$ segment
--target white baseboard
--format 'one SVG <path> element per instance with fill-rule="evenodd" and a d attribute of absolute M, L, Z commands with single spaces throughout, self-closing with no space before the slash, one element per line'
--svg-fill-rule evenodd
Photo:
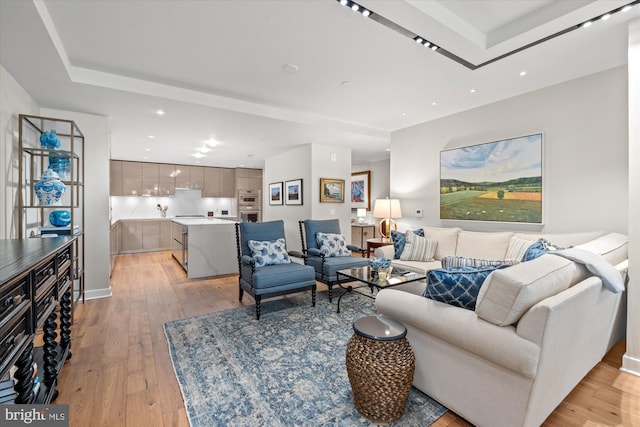
<path fill-rule="evenodd" d="M 110 288 L 106 288 L 94 290 L 85 290 L 85 300 L 90 300 L 103 298 L 107 298 L 112 296 L 111 288 L 109 287 Z M 77 294 L 75 295 L 74 296 L 74 301 L 77 297 Z"/>
<path fill-rule="evenodd" d="M 622 357 L 622 366 L 620 369 L 621 371 L 635 375 L 640 377 L 640 359 L 632 357 L 626 354 Z"/>

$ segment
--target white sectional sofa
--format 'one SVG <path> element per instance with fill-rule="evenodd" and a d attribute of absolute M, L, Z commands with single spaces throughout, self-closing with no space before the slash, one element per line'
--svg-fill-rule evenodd
<path fill-rule="evenodd" d="M 533 260 L 491 272 L 483 284 L 473 311 L 423 297 L 426 284 L 418 282 L 380 291 L 376 298 L 376 307 L 379 313 L 400 320 L 408 329 L 407 335 L 416 357 L 414 386 L 475 425 L 491 427 L 539 426 L 618 340 L 624 337 L 626 312 L 626 292 L 614 293 L 605 288 L 600 278 L 593 275 L 582 265 L 550 253 Z M 477 233 L 454 228 L 425 228 L 425 237 L 438 241 L 434 261 L 428 262 L 394 260 L 392 265 L 415 271 L 422 271 L 439 268 L 442 257 L 452 255 L 495 260 L 504 259 L 512 237 L 533 240 L 543 238 L 558 246 L 575 246 L 601 255 L 626 277 L 628 237 L 620 234 L 597 232 L 566 234 Z M 393 258 L 393 245 L 376 249 L 376 256 Z"/>

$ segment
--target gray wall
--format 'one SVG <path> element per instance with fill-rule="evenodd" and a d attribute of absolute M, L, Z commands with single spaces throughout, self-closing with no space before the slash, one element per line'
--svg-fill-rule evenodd
<path fill-rule="evenodd" d="M 626 67 L 619 67 L 468 111 L 393 132 L 390 174 L 392 196 L 400 198 L 404 216 L 399 222 L 400 230 L 421 225 L 442 226 L 457 226 L 472 230 L 514 230 L 557 232 L 567 232 L 589 230 L 605 230 L 627 233 L 628 205 L 628 144 L 627 77 Z M 529 134 L 544 132 L 543 181 L 543 226 L 531 226 L 483 222 L 443 221 L 439 220 L 439 158 L 440 150 Z M 424 218 L 416 218 L 413 213 L 417 207 L 424 210 Z"/>

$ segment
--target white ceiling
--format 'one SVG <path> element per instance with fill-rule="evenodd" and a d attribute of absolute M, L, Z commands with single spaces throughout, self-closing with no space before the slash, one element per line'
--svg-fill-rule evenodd
<path fill-rule="evenodd" d="M 573 31 L 473 71 L 416 43 L 409 38 L 332 0 L 0 0 L 0 62 L 42 107 L 104 115 L 110 117 L 112 158 L 221 166 L 263 167 L 264 159 L 302 144 L 315 143 L 350 146 L 354 164 L 389 158 L 390 132 L 627 63 L 627 21 L 640 15 L 639 6 L 583 29 Z M 360 0 L 361 5 L 476 65 L 624 5 L 631 0 Z M 192 156 L 211 139 L 221 143 L 199 160 Z M 286 64 L 296 65 L 297 73 L 283 70 Z M 161 108 L 165 116 L 154 113 Z"/>

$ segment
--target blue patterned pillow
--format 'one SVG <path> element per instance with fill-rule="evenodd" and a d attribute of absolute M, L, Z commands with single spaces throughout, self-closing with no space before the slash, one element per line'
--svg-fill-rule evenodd
<path fill-rule="evenodd" d="M 476 301 L 480 289 L 485 280 L 490 273 L 495 270 L 507 266 L 485 266 L 483 267 L 462 267 L 454 269 L 435 269 L 427 271 L 427 279 L 428 283 L 423 296 L 431 299 L 470 310 L 475 310 Z"/>
<path fill-rule="evenodd" d="M 257 267 L 262 267 L 268 265 L 285 264 L 292 263 L 286 249 L 284 237 L 279 239 L 271 241 L 264 241 L 248 240 L 247 243 Z"/>
<path fill-rule="evenodd" d="M 523 262 L 529 261 L 537 258 L 544 254 L 546 254 L 549 250 L 542 239 L 537 241 L 529 247 L 522 258 Z"/>
<path fill-rule="evenodd" d="M 397 231 L 393 230 L 391 232 L 391 237 L 394 248 L 394 259 L 400 259 L 401 254 L 404 250 L 406 243 L 406 238 L 405 234 Z M 424 237 L 424 229 L 413 230 L 413 233 L 419 236 Z"/>
<path fill-rule="evenodd" d="M 326 256 L 333 257 L 346 256 L 350 256 L 351 254 L 347 247 L 346 241 L 343 235 L 334 233 L 326 233 L 318 232 L 316 235 L 316 240 L 320 251 L 324 252 Z"/>

